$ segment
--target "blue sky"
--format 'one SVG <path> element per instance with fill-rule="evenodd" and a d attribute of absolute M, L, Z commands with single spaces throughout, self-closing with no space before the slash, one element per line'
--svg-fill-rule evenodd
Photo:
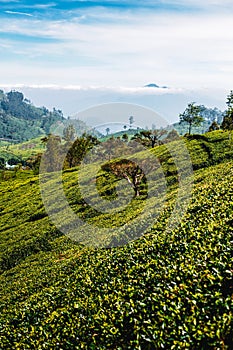
<path fill-rule="evenodd" d="M 15 12 L 15 15 L 19 14 L 31 17 L 34 16 L 38 18 L 51 18 L 56 19 L 60 18 L 67 19 L 67 16 L 71 18 L 79 13 L 82 14 L 82 11 L 99 8 L 111 10 L 111 11 L 118 10 L 124 11 L 131 10 L 139 10 L 179 11 L 196 10 L 200 7 L 193 2 L 175 1 L 146 1 L 138 0 L 132 1 L 128 0 L 124 1 L 109 0 L 103 1 L 93 1 L 91 0 L 87 1 L 83 0 L 63 1 L 41 1 L 32 3 L 32 1 L 20 1 L 18 0 L 8 1 L 2 0 L 2 10 L 6 13 L 10 13 Z"/>
<path fill-rule="evenodd" d="M 86 88 L 90 86 L 121 87 L 140 87 L 150 82 L 168 86 L 189 88 L 196 87 L 220 87 L 228 89 L 232 88 L 233 64 L 233 4 L 232 0 L 212 0 L 202 1 L 198 0 L 152 1 L 135 0 L 83 1 L 40 1 L 16 0 L 10 1 L 0 0 L 0 48 L 1 82 L 2 86 L 18 84 L 43 86 L 50 85 L 60 87 L 73 85 Z"/>

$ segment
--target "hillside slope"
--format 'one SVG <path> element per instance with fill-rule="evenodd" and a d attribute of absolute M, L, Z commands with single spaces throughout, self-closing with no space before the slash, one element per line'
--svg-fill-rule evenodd
<path fill-rule="evenodd" d="M 153 150 L 163 163 L 163 168 L 168 180 L 169 186 L 167 204 L 158 221 L 147 234 L 125 246 L 109 249 L 93 249 L 73 242 L 59 232 L 50 221 L 46 213 L 41 199 L 38 178 L 29 173 L 20 173 L 16 179 L 0 182 L 1 198 L 1 231 L 0 235 L 1 261 L 0 293 L 1 293 L 0 333 L 2 349 L 154 349 L 230 349 L 232 337 L 232 242 L 233 224 L 232 220 L 233 206 L 233 161 L 231 140 L 228 133 L 214 132 L 201 137 L 190 138 L 187 142 L 194 168 L 194 186 L 189 207 L 181 223 L 168 235 L 165 230 L 167 219 L 171 212 L 177 192 L 176 172 L 164 145 Z M 84 207 L 80 193 L 77 189 L 77 170 L 73 169 L 64 173 L 64 185 L 66 194 L 72 208 L 81 215 L 90 214 L 89 209 Z M 100 223 L 105 220 L 105 216 L 100 216 Z M 117 225 L 116 221 L 112 215 L 112 224 Z"/>
<path fill-rule="evenodd" d="M 0 139 L 11 140 L 15 142 L 20 142 L 31 139 L 50 132 L 50 128 L 54 123 L 63 121 L 65 119 L 63 116 L 62 111 L 54 109 L 51 111 L 44 107 L 36 107 L 28 100 L 24 96 L 21 92 L 16 91 L 12 91 L 5 93 L 0 89 Z"/>

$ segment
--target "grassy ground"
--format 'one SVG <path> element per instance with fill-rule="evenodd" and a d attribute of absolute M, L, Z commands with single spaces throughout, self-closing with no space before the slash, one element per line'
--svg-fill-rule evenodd
<path fill-rule="evenodd" d="M 0 144 L 0 156 L 1 158 L 1 154 L 5 156 L 10 159 L 13 155 L 20 159 L 25 160 L 32 156 L 42 152 L 44 152 L 45 148 L 41 141 L 41 137 L 34 139 L 18 144 Z"/>
<path fill-rule="evenodd" d="M 200 138 L 191 138 L 186 141 L 194 167 L 194 184 L 188 209 L 181 222 L 168 233 L 166 227 L 178 194 L 177 167 L 172 160 L 171 152 L 164 146 L 154 149 L 154 155 L 159 158 L 166 176 L 167 192 L 163 209 L 154 225 L 141 237 L 124 246 L 110 249 L 96 249 L 75 242 L 60 233 L 47 216 L 40 194 L 39 179 L 31 173 L 18 172 L 15 178 L 0 181 L 1 201 L 0 266 L 1 270 L 0 285 L 1 302 L 0 323 L 0 349 L 116 349 L 230 349 L 232 337 L 232 253 L 233 173 L 233 150 L 229 133 L 215 132 Z M 125 220 L 131 222 L 134 215 L 142 220 L 143 201 L 135 199 L 127 207 L 123 215 L 100 214 L 84 203 L 77 183 L 78 169 L 71 169 L 63 174 L 64 192 L 73 211 L 98 229 L 102 226 L 121 227 Z M 113 180 L 102 188 L 102 194 L 111 193 L 117 181 Z M 93 203 L 98 202 L 98 193 L 91 193 Z"/>

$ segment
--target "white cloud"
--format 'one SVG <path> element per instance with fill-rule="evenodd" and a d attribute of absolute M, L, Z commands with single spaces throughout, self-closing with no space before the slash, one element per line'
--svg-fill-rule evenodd
<path fill-rule="evenodd" d="M 119 12 L 120 23 L 83 23 L 80 17 L 71 21 L 56 21 L 22 20 L 2 21 L 0 31 L 40 37 L 44 38 L 57 39 L 53 42 L 34 42 L 23 45 L 8 39 L 8 45 L 12 45 L 16 57 L 14 62 L 2 61 L 2 68 L 1 80 L 7 82 L 13 70 L 14 74 L 12 82 L 41 83 L 39 84 L 50 83 L 61 85 L 88 85 L 92 84 L 137 86 L 151 81 L 160 84 L 179 86 L 209 86 L 214 84 L 229 87 L 232 83 L 232 78 L 228 72 L 232 72 L 233 49 L 232 14 L 215 15 L 199 14 L 151 14 L 133 15 L 128 13 L 124 23 L 122 23 L 122 14 Z M 217 1 L 208 1 L 208 5 L 220 3 Z M 17 60 L 20 54 L 20 65 Z"/>
<path fill-rule="evenodd" d="M 38 3 L 38 4 L 36 3 L 31 5 L 25 4 L 27 5 L 23 5 L 25 6 L 29 9 L 47 9 L 55 6 L 58 4 L 55 2 L 49 2 L 51 3 L 42 4 Z"/>
<path fill-rule="evenodd" d="M 91 85 L 93 86 L 70 85 L 46 84 L 1 84 L 1 88 L 12 89 L 22 89 L 26 88 L 33 89 L 40 89 L 61 90 L 59 91 L 66 90 L 70 91 L 95 92 L 102 92 L 122 94 L 131 94 L 156 95 L 175 94 L 184 93 L 186 89 L 170 87 L 162 88 L 163 87 L 153 88 L 141 86 L 136 87 L 118 86 L 112 86 L 112 87 L 101 85 L 103 86 Z"/>
<path fill-rule="evenodd" d="M 23 12 L 15 11 L 6 10 L 5 12 L 4 10 L 5 13 L 15 15 L 21 15 L 31 17 L 35 17 L 31 14 Z"/>

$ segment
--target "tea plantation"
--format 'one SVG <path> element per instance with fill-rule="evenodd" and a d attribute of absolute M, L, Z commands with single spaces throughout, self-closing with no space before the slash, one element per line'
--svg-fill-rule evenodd
<path fill-rule="evenodd" d="M 74 242 L 60 232 L 51 222 L 45 210 L 40 193 L 39 178 L 28 172 L 18 172 L 15 178 L 0 181 L 1 200 L 0 207 L 1 216 L 0 223 L 0 292 L 1 298 L 0 321 L 0 349 L 18 350 L 31 349 L 55 349 L 59 350 L 74 349 L 122 350 L 127 349 L 149 350 L 164 349 L 232 349 L 232 325 L 233 297 L 232 273 L 233 193 L 233 154 L 232 133 L 217 131 L 199 136 L 191 136 L 186 140 L 194 170 L 194 182 L 189 206 L 180 223 L 168 233 L 166 226 L 174 206 L 178 190 L 177 169 L 165 144 L 152 150 L 162 164 L 168 186 L 166 202 L 157 222 L 140 238 L 120 247 L 104 249 L 93 248 Z M 133 200 L 123 217 L 105 214 L 99 215 L 84 203 L 76 185 L 77 169 L 64 171 L 63 178 L 65 192 L 70 205 L 77 214 L 96 224 L 120 227 L 122 222 L 140 214 L 140 199 Z M 111 183 L 104 183 L 102 196 L 108 193 L 114 196 L 114 178 Z"/>

